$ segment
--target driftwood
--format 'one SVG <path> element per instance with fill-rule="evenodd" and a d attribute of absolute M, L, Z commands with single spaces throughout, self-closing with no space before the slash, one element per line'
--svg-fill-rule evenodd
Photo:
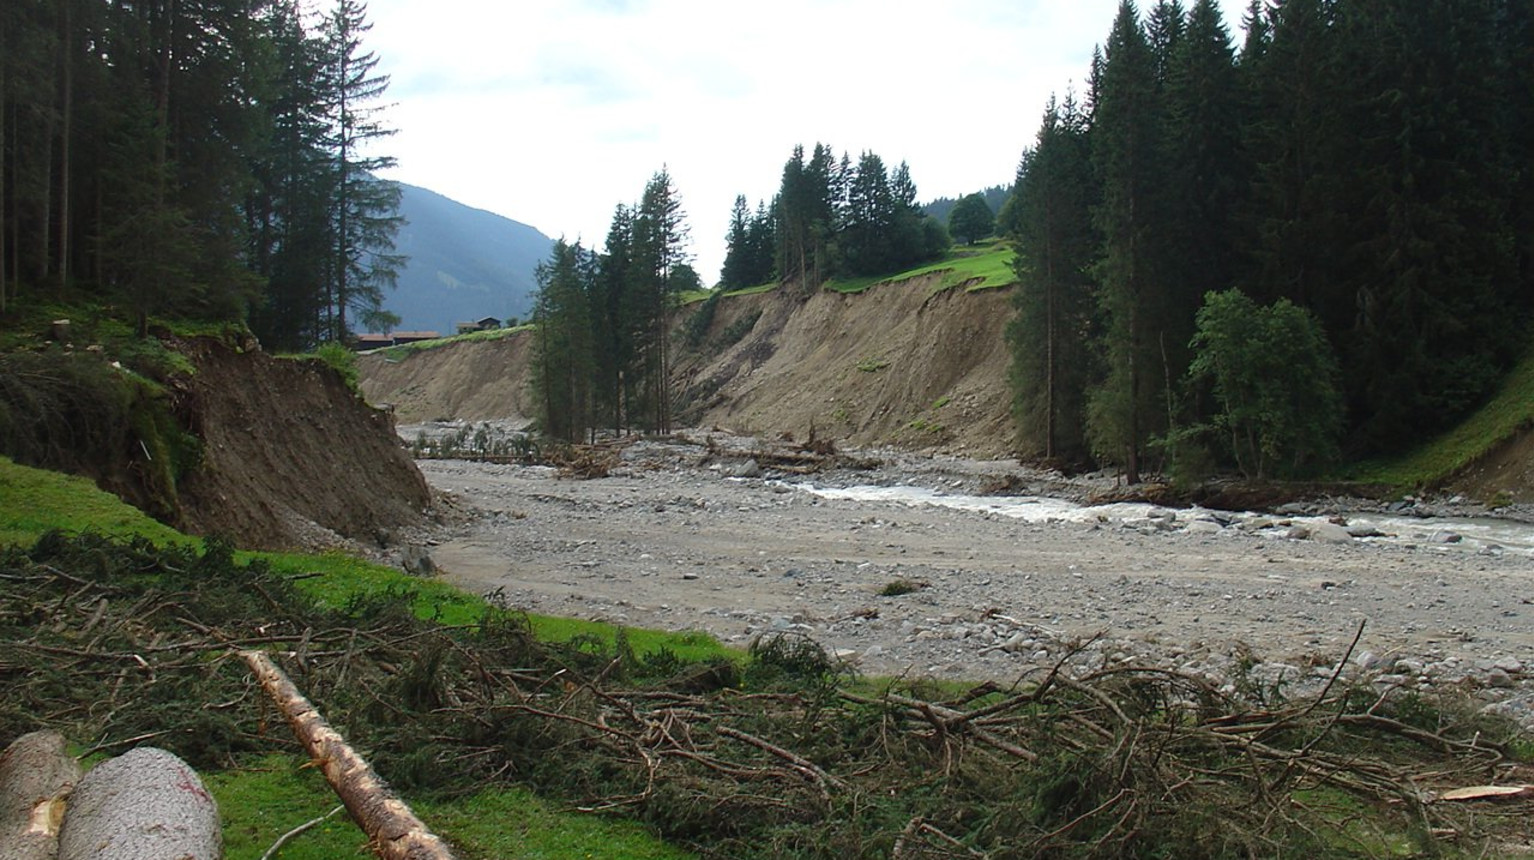
<path fill-rule="evenodd" d="M 54 732 L 33 732 L 16 739 L 0 755 L 0 860 L 52 860 L 58 854 L 58 837 L 67 795 L 80 779 L 80 768 L 76 760 L 65 752 L 64 738 Z"/>
<path fill-rule="evenodd" d="M 222 856 L 221 824 L 216 804 L 193 769 L 176 756 L 159 748 L 141 747 L 97 765 L 81 779 L 71 796 L 59 837 L 59 860 L 219 860 Z"/>
<path fill-rule="evenodd" d="M 331 727 L 284 673 L 263 653 L 244 650 L 241 655 L 249 665 L 268 695 L 283 713 L 295 735 L 322 770 L 324 775 L 354 820 L 368 836 L 373 850 L 382 860 L 451 860 L 452 855 L 445 843 L 429 831 L 404 802 L 398 799 L 364 759 Z"/>

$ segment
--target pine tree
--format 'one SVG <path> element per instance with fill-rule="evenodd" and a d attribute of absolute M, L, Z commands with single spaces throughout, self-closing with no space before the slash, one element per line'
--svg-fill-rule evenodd
<path fill-rule="evenodd" d="M 633 425 L 638 378 L 633 371 L 635 363 L 635 332 L 630 320 L 634 313 L 635 293 L 631 286 L 634 276 L 634 211 L 621 203 L 615 209 L 602 255 L 598 258 L 592 305 L 596 384 L 595 402 L 596 422 L 611 429 L 615 433 L 627 432 Z"/>
<path fill-rule="evenodd" d="M 896 255 L 893 244 L 897 202 L 891 188 L 882 158 L 871 152 L 864 152 L 859 159 L 848 184 L 846 210 L 839 245 L 845 271 L 853 275 L 869 275 L 888 271 Z"/>
<path fill-rule="evenodd" d="M 245 204 L 251 239 L 250 261 L 253 269 L 266 280 L 265 300 L 251 311 L 251 326 L 263 343 L 278 349 L 301 351 L 315 346 L 330 333 L 320 324 L 326 315 L 325 292 L 316 287 L 331 282 L 335 264 L 330 217 L 335 178 L 326 141 L 328 124 L 325 42 L 305 31 L 297 0 L 287 0 L 274 6 L 270 21 L 271 43 L 266 100 L 271 105 L 266 145 L 252 158 L 255 184 Z"/>
<path fill-rule="evenodd" d="M 777 277 L 776 261 L 778 240 L 776 231 L 777 221 L 773 215 L 773 208 L 760 201 L 748 228 L 748 255 L 750 263 L 748 280 L 751 285 L 769 283 Z"/>
<path fill-rule="evenodd" d="M 329 337 L 344 341 L 352 333 L 347 313 L 355 311 L 367 325 L 381 310 L 384 289 L 393 287 L 404 258 L 392 253 L 394 236 L 401 222 L 397 212 L 401 193 L 396 183 L 378 178 L 376 173 L 395 165 L 393 156 L 367 154 L 368 146 L 394 133 L 379 122 L 376 108 L 369 106 L 383 95 L 389 83 L 388 76 L 376 74 L 378 59 L 372 52 L 363 51 L 361 39 L 372 27 L 366 20 L 366 6 L 358 0 L 338 0 L 326 23 L 332 117 L 329 143 L 335 177 L 333 192 L 333 240 L 336 259 L 329 298 Z"/>
<path fill-rule="evenodd" d="M 1256 171 L 1249 199 L 1252 234 L 1248 237 L 1257 268 L 1247 277 L 1246 290 L 1259 304 L 1285 298 L 1316 313 L 1329 333 L 1345 328 L 1352 312 L 1351 303 L 1327 291 L 1336 281 L 1345 208 L 1335 199 L 1345 181 L 1341 173 L 1345 97 L 1340 88 L 1345 70 L 1339 67 L 1331 4 L 1322 0 L 1286 0 L 1273 14 L 1270 32 L 1259 57 L 1249 43 L 1242 67 L 1246 79 L 1256 88 L 1244 143 Z"/>
<path fill-rule="evenodd" d="M 1501 145 L 1497 71 L 1495 62 L 1497 18 L 1492 0 L 1354 0 L 1339 6 L 1337 26 L 1351 98 L 1345 103 L 1348 138 L 1343 267 L 1335 287 L 1355 310 L 1345 349 L 1348 365 L 1369 382 L 1349 391 L 1357 422 L 1354 440 L 1378 449 L 1392 450 L 1420 440 L 1422 432 L 1444 428 L 1487 392 L 1521 346 L 1522 323 L 1508 212 L 1506 152 Z"/>
<path fill-rule="evenodd" d="M 596 267 L 591 254 L 577 243 L 570 244 L 561 239 L 556 242 L 549 260 L 539 265 L 535 274 L 538 289 L 534 299 L 534 320 L 538 331 L 534 381 L 543 433 L 553 438 L 574 442 L 582 440 L 595 426 L 595 386 L 597 366 L 591 302 L 596 276 Z"/>
<path fill-rule="evenodd" d="M 643 380 L 641 411 L 648 429 L 661 433 L 670 433 L 672 414 L 670 383 L 670 333 L 672 313 L 675 305 L 673 276 L 677 266 L 687 262 L 685 251 L 687 233 L 680 198 L 673 186 L 668 172 L 663 168 L 647 184 L 634 218 L 629 288 L 635 299 L 630 324 L 634 327 L 639 379 Z"/>
<path fill-rule="evenodd" d="M 1241 85 L 1231 42 L 1215 0 L 1196 0 L 1171 54 L 1164 91 L 1165 109 L 1162 146 L 1163 176 L 1157 209 L 1158 276 L 1167 294 L 1162 326 L 1168 374 L 1174 381 L 1182 376 L 1191 358 L 1188 345 L 1194 331 L 1194 319 L 1206 293 L 1229 289 L 1240 277 L 1236 212 L 1250 181 L 1241 144 L 1243 109 Z"/>
<path fill-rule="evenodd" d="M 1163 342 L 1158 324 L 1165 309 L 1163 286 L 1154 280 L 1156 192 L 1162 166 L 1159 156 L 1160 116 L 1153 55 L 1132 2 L 1125 0 L 1120 5 L 1104 55 L 1092 123 L 1093 159 L 1102 183 L 1102 201 L 1095 213 L 1103 241 L 1103 255 L 1096 268 L 1106 325 L 1107 379 L 1093 392 L 1088 426 L 1098 457 L 1121 466 L 1129 483 L 1140 482 L 1143 449 L 1158 423 L 1166 393 Z"/>
<path fill-rule="evenodd" d="M 737 195 L 732 209 L 729 228 L 726 238 L 726 253 L 719 280 L 720 288 L 726 290 L 737 289 L 751 285 L 752 251 L 750 244 L 750 216 L 745 195 Z"/>
<path fill-rule="evenodd" d="M 1034 146 L 1023 158 L 1007 208 L 1010 237 L 1017 252 L 1014 265 L 1018 283 L 1013 294 L 1014 315 L 1006 334 L 1012 357 L 1009 377 L 1013 393 L 1013 408 L 1022 454 L 1068 464 L 1082 464 L 1091 458 L 1086 439 L 1086 392 L 1096 380 L 1098 368 L 1094 286 L 1089 272 L 1100 243 L 1092 215 L 1097 193 L 1092 166 L 1088 119 L 1069 96 L 1063 104 L 1049 102 Z"/>

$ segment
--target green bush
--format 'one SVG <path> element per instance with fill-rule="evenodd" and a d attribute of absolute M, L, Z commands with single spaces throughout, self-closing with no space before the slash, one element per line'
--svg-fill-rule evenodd
<path fill-rule="evenodd" d="M 730 346 L 738 342 L 753 330 L 761 315 L 762 311 L 758 310 L 738 319 L 727 327 L 720 335 L 720 343 L 722 347 Z"/>
<path fill-rule="evenodd" d="M 331 341 L 320 346 L 312 356 L 332 368 L 340 375 L 347 386 L 354 393 L 358 393 L 358 371 L 356 353 L 337 342 Z"/>

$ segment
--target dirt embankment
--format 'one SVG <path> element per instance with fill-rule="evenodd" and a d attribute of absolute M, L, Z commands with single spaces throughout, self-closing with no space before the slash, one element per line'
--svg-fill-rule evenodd
<path fill-rule="evenodd" d="M 857 446 L 884 445 L 952 452 L 983 458 L 1008 454 L 1012 438 L 1006 383 L 1008 356 L 1002 331 L 1010 315 L 1009 290 L 934 292 L 940 276 L 877 286 L 857 296 L 823 292 L 805 299 L 786 290 L 722 300 L 700 349 L 676 348 L 675 369 L 679 424 L 720 427 L 751 435 L 827 438 Z M 532 414 L 528 384 L 533 337 L 516 335 L 495 341 L 460 343 L 414 353 L 396 362 L 376 353 L 361 358 L 361 389 L 372 404 L 389 404 L 402 424 L 444 419 L 529 421 Z M 734 344 L 724 344 L 728 329 L 753 316 L 756 324 Z M 680 332 L 697 304 L 676 316 Z"/>
<path fill-rule="evenodd" d="M 857 446 L 888 445 L 918 449 L 937 449 L 976 457 L 1003 456 L 1013 448 L 1006 377 L 1009 358 L 1002 330 L 1011 314 L 1007 288 L 968 294 L 959 288 L 934 293 L 941 274 L 895 284 L 878 285 L 857 296 L 823 292 L 804 300 L 783 291 L 724 302 L 710 332 L 715 339 L 740 317 L 761 311 L 756 324 L 746 337 L 719 353 L 688 356 L 678 362 L 685 423 L 702 426 L 716 425 L 746 434 L 763 436 L 791 433 L 801 440 L 811 433 Z"/>
<path fill-rule="evenodd" d="M 404 359 L 391 359 L 381 351 L 359 356 L 360 389 L 369 402 L 390 407 L 401 424 L 412 424 L 445 419 L 472 421 L 503 419 L 515 424 L 529 422 L 533 413 L 529 383 L 534 337 L 530 329 L 495 340 L 450 343 L 436 348 L 412 352 Z"/>
<path fill-rule="evenodd" d="M 178 413 L 203 444 L 201 465 L 180 485 L 181 519 L 176 525 L 195 534 L 226 534 L 242 547 L 273 549 L 324 544 L 340 538 L 377 544 L 394 528 L 416 524 L 430 503 L 430 490 L 394 432 L 393 417 L 353 396 L 336 372 L 319 362 L 275 359 L 261 352 L 241 352 L 221 342 L 202 338 L 181 347 L 198 370 L 176 382 Z"/>

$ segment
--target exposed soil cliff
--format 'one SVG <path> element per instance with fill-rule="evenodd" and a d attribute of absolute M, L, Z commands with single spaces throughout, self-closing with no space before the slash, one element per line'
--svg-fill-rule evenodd
<path fill-rule="evenodd" d="M 203 444 L 201 465 L 180 484 L 181 522 L 175 524 L 193 533 L 230 535 L 240 547 L 283 548 L 320 544 L 336 536 L 373 543 L 391 529 L 416 523 L 431 501 L 428 486 L 394 433 L 392 415 L 369 406 L 349 391 L 337 373 L 319 362 L 275 359 L 261 352 L 242 352 L 212 339 L 199 339 L 181 347 L 197 368 L 196 373 L 176 381 L 178 413 Z"/>
<path fill-rule="evenodd" d="M 685 424 L 722 426 L 753 435 L 791 433 L 800 440 L 812 434 L 861 446 L 889 444 L 909 448 L 930 448 L 976 456 L 1001 456 L 1011 449 L 1012 435 L 1006 386 L 1008 355 L 1002 332 L 1011 313 L 1007 288 L 967 293 L 958 288 L 934 293 L 941 274 L 894 284 L 882 284 L 856 296 L 822 292 L 804 300 L 782 291 L 723 302 L 710 331 L 715 338 L 744 316 L 761 311 L 755 326 L 742 340 L 715 355 L 692 355 L 678 362 Z"/>
<path fill-rule="evenodd" d="M 370 403 L 389 406 L 401 423 L 410 424 L 442 419 L 473 421 L 503 419 L 515 423 L 527 423 L 533 414 L 529 388 L 529 374 L 534 338 L 530 329 L 493 340 L 449 343 L 435 348 L 411 352 L 406 359 L 391 359 L 382 351 L 359 356 L 359 388 Z"/>
<path fill-rule="evenodd" d="M 962 452 L 972 456 L 1000 456 L 1011 450 L 1011 434 L 1006 387 L 1007 352 L 1002 333 L 1010 313 L 1008 289 L 966 293 L 957 288 L 934 293 L 940 276 L 877 286 L 856 296 L 824 292 L 805 299 L 786 290 L 722 300 L 699 349 L 677 348 L 675 366 L 679 424 L 717 426 L 754 435 L 830 439 L 860 446 L 883 445 Z M 527 385 L 533 337 L 520 333 L 497 341 L 456 343 L 391 360 L 378 353 L 361 357 L 361 388 L 371 403 L 391 405 L 402 424 L 438 419 L 529 421 L 532 412 Z M 725 345 L 726 333 L 755 316 L 755 325 L 737 342 Z M 677 314 L 680 328 L 697 306 Z"/>

